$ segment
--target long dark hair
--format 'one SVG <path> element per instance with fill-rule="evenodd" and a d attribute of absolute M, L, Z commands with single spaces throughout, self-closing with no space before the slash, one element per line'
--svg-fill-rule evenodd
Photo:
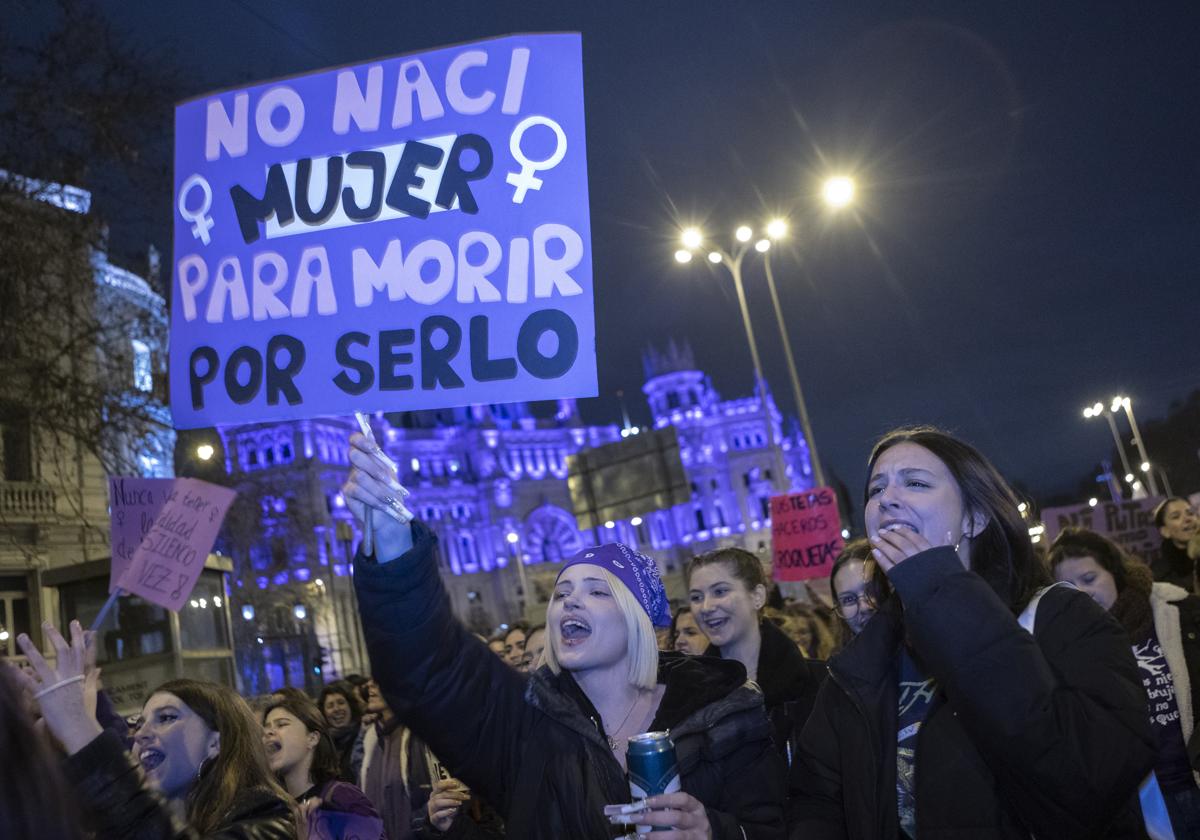
<path fill-rule="evenodd" d="M 1037 556 L 1025 522 L 1019 512 L 1016 496 L 1005 480 L 985 456 L 968 443 L 932 426 L 901 427 L 889 432 L 876 443 L 868 463 L 868 480 L 879 457 L 887 450 L 900 443 L 909 442 L 924 448 L 944 463 L 959 487 L 968 516 L 986 519 L 983 530 L 971 538 L 971 570 L 981 576 L 1015 614 L 1020 612 L 1038 590 L 1051 582 L 1048 572 Z"/>
<path fill-rule="evenodd" d="M 203 764 L 197 781 L 188 792 L 186 799 L 186 815 L 190 827 L 203 836 L 217 831 L 224 823 L 239 796 L 250 790 L 265 790 L 290 803 L 291 799 L 270 770 L 262 741 L 262 731 L 247 703 L 229 687 L 212 682 L 179 678 L 160 685 L 151 695 L 164 692 L 174 694 L 211 729 L 220 734 L 219 752 L 216 758 Z"/>
<path fill-rule="evenodd" d="M 283 698 L 269 704 L 263 713 L 262 720 L 264 728 L 271 712 L 277 709 L 283 709 L 298 719 L 309 733 L 316 732 L 319 736 L 313 755 L 310 771 L 310 776 L 313 784 L 319 786 L 323 785 L 338 778 L 341 771 L 339 755 L 329 733 L 323 714 L 310 699 Z"/>
<path fill-rule="evenodd" d="M 0 661 L 0 756 L 4 756 L 3 768 L 0 772 L 0 837 L 18 838 L 31 837 L 81 840 L 85 836 L 74 804 L 77 800 L 63 775 L 59 758 L 53 754 L 45 737 L 38 733 L 13 666 Z"/>

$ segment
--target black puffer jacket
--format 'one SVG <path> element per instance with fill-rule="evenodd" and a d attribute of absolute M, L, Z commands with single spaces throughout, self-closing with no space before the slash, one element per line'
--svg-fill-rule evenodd
<path fill-rule="evenodd" d="M 525 840 L 599 840 L 623 834 L 603 816 L 604 805 L 631 801 L 628 784 L 599 727 L 599 716 L 568 673 L 553 675 L 545 668 L 526 678 L 503 663 L 454 619 L 434 561 L 435 538 L 420 522 L 413 522 L 413 548 L 395 562 L 380 564 L 357 557 L 355 582 L 374 675 L 391 707 L 425 740 L 455 776 L 496 806 L 504 819 L 508 836 Z M 747 685 L 741 664 L 660 654 L 659 682 L 667 686 L 652 728 L 670 729 L 676 745 L 683 789 L 706 805 L 714 840 L 765 840 L 784 837 L 782 768 L 772 743 L 760 693 Z"/>
<path fill-rule="evenodd" d="M 803 728 L 812 710 L 821 684 L 827 672 L 824 661 L 806 659 L 792 639 L 771 621 L 760 621 L 761 643 L 757 667 L 757 682 L 763 692 L 766 711 L 772 727 L 774 742 L 788 769 L 789 807 L 788 823 L 792 822 L 795 799 L 793 793 L 802 782 L 798 759 Z M 720 657 L 720 650 L 711 644 L 705 652 L 707 656 Z"/>
<path fill-rule="evenodd" d="M 1038 605 L 1034 635 L 1030 636 L 982 578 L 964 569 L 952 548 L 935 548 L 907 559 L 889 574 L 897 594 L 829 666 L 830 673 L 803 734 L 803 820 L 791 828 L 793 839 L 893 840 L 898 837 L 896 758 L 899 647 L 905 635 L 941 690 L 918 735 L 916 782 L 918 832 L 921 840 L 1039 838 L 1144 837 L 1135 791 L 1152 764 L 1155 742 L 1145 714 L 1145 696 L 1128 640 L 1122 628 L 1085 594 L 1062 586 L 1048 590 Z"/>
<path fill-rule="evenodd" d="M 202 836 L 175 818 L 161 797 L 144 786 L 140 769 L 135 761 L 124 749 L 119 737 L 110 731 L 106 731 L 82 749 L 66 759 L 65 767 L 99 840 L 196 840 Z M 204 835 L 205 840 L 295 840 L 297 828 L 290 803 L 266 789 L 243 791 L 224 823 L 217 831 Z"/>

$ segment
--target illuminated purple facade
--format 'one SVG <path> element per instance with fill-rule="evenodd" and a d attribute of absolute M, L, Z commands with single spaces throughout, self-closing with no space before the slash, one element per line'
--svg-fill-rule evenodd
<path fill-rule="evenodd" d="M 611 443 L 642 431 L 628 424 L 584 426 L 572 400 L 561 400 L 549 416 L 537 417 L 526 404 L 491 405 L 375 416 L 376 436 L 401 469 L 400 481 L 412 490 L 411 507 L 439 535 L 443 576 L 457 614 L 474 629 L 483 633 L 523 615 L 535 620 L 543 613 L 560 561 L 596 541 L 622 541 L 657 558 L 671 597 L 682 596 L 681 567 L 693 553 L 734 544 L 765 555 L 769 543 L 768 498 L 786 484 L 795 489 L 811 486 L 811 470 L 803 437 L 783 434 L 780 413 L 768 396 L 776 450 L 768 446 L 767 414 L 757 396 L 723 401 L 704 374 L 695 368 L 690 350 L 671 344 L 665 353 L 646 353 L 644 393 L 656 428 L 674 425 L 693 494 L 690 502 L 581 533 L 572 514 L 567 484 L 567 458 L 581 449 Z M 366 668 L 347 578 L 347 557 L 360 536 L 338 490 L 348 470 L 346 438 L 357 428 L 352 418 L 321 419 L 220 428 L 229 475 L 242 494 L 259 497 L 262 514 L 257 536 L 242 548 L 228 546 L 237 566 L 235 601 L 260 607 L 243 613 L 258 628 L 264 627 L 263 603 L 283 617 L 277 639 L 306 630 L 279 605 L 303 604 L 318 646 L 329 651 L 324 669 L 342 673 Z M 287 681 L 300 665 L 263 667 L 261 663 L 242 670 L 247 683 Z M 313 655 L 293 650 L 293 658 Z"/>

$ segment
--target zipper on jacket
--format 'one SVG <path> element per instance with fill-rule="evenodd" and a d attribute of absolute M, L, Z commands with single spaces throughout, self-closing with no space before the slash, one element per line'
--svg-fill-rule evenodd
<path fill-rule="evenodd" d="M 827 664 L 826 669 L 834 683 L 845 693 L 862 718 L 868 732 L 872 747 L 871 759 L 872 763 L 872 800 L 878 805 L 878 763 L 881 752 L 878 742 L 878 737 L 873 728 L 866 710 L 856 692 L 851 691 L 839 677 L 831 666 Z M 878 837 L 883 837 L 883 811 L 879 810 L 877 826 Z M 845 783 L 843 778 L 843 787 Z"/>

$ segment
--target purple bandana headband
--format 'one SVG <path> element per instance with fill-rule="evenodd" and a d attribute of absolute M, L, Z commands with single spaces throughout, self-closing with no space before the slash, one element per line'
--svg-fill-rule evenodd
<path fill-rule="evenodd" d="M 566 562 L 559 574 L 574 565 L 591 564 L 605 569 L 615 576 L 625 585 L 649 616 L 654 627 L 669 627 L 671 622 L 670 608 L 658 568 L 654 560 L 619 543 L 611 543 L 585 549 L 576 554 Z"/>

